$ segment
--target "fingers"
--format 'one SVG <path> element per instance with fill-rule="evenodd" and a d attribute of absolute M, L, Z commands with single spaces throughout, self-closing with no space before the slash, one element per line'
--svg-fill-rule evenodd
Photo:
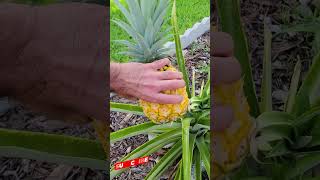
<path fill-rule="evenodd" d="M 156 69 L 160 69 L 166 65 L 170 65 L 171 63 L 169 59 L 167 58 L 163 58 L 165 59 L 158 60 L 148 64 L 146 65 L 153 69 L 158 70 Z"/>
<path fill-rule="evenodd" d="M 159 84 L 159 91 L 170 90 L 174 90 L 176 89 L 185 87 L 185 83 L 184 80 L 163 80 L 165 81 L 160 81 Z"/>
<path fill-rule="evenodd" d="M 213 55 L 211 56 L 224 57 L 228 57 L 233 56 L 233 50 L 234 48 L 233 41 L 232 37 L 228 34 L 223 32 L 213 32 L 212 36 L 211 36 L 213 44 Z"/>
<path fill-rule="evenodd" d="M 212 122 L 213 124 L 213 131 L 220 132 L 218 131 L 222 131 L 229 127 L 230 127 L 231 124 L 234 118 L 234 113 L 231 107 L 227 106 L 217 106 L 213 108 L 214 117 Z"/>
<path fill-rule="evenodd" d="M 213 32 L 212 36 L 213 48 L 213 71 L 212 75 L 213 83 L 216 84 L 221 84 L 230 83 L 240 79 L 241 77 L 241 67 L 239 63 L 233 56 L 233 51 L 234 47 L 232 38 L 229 34 L 222 32 Z"/>
<path fill-rule="evenodd" d="M 215 73 L 212 73 L 213 84 L 221 84 L 230 83 L 239 80 L 241 77 L 241 67 L 238 61 L 233 57 L 215 57 L 215 59 L 213 62 L 213 72 Z"/>
<path fill-rule="evenodd" d="M 164 71 L 162 72 L 157 72 L 158 74 L 159 79 L 164 80 L 178 79 L 182 79 L 183 78 L 183 74 L 180 72 L 168 71 Z"/>
<path fill-rule="evenodd" d="M 183 98 L 182 96 L 176 95 L 170 95 L 159 93 L 151 97 L 143 99 L 146 101 L 154 103 L 165 104 L 178 104 L 182 102 Z"/>
<path fill-rule="evenodd" d="M 152 93 L 151 95 L 147 96 L 147 93 L 143 95 L 142 99 L 149 102 L 164 104 L 178 104 L 182 102 L 183 98 L 182 96 L 178 95 L 170 95 L 161 93 L 162 91 L 169 90 L 173 90 L 185 87 L 185 83 L 184 80 L 164 80 L 158 82 L 158 86 L 156 92 L 157 93 Z"/>

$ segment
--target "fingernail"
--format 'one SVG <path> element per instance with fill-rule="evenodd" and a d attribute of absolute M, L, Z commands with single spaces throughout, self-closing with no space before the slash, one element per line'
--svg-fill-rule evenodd
<path fill-rule="evenodd" d="M 183 85 L 183 88 L 186 84 L 185 81 L 182 81 Z"/>

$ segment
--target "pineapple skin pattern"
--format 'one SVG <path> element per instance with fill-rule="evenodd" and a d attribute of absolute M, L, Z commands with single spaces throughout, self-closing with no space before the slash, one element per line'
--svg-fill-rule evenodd
<path fill-rule="evenodd" d="M 223 105 L 227 105 L 232 107 L 234 114 L 234 120 L 230 126 L 226 130 L 219 132 L 213 132 L 213 141 L 212 145 L 214 158 L 213 173 L 214 179 L 221 179 L 224 175 L 238 167 L 246 156 L 249 150 L 249 143 L 252 133 L 254 129 L 254 125 L 249 113 L 250 109 L 243 91 L 243 80 L 239 80 L 231 84 L 226 84 L 215 86 L 213 92 L 214 96 L 214 100 L 218 104 Z"/>
<path fill-rule="evenodd" d="M 182 103 L 178 104 L 161 104 L 149 102 L 140 99 L 139 101 L 145 115 L 153 122 L 157 124 L 172 122 L 173 121 L 184 115 L 187 111 L 189 103 L 189 99 L 186 91 L 186 87 L 185 87 L 174 90 L 167 90 L 163 92 L 164 94 L 173 95 L 179 95 L 183 97 Z M 177 71 L 174 67 L 170 66 L 166 66 L 163 68 L 159 70 L 161 71 Z"/>

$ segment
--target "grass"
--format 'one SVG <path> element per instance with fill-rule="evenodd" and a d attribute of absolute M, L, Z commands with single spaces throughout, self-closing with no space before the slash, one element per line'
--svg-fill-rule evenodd
<path fill-rule="evenodd" d="M 177 15 L 179 18 L 178 24 L 179 26 L 179 33 L 182 34 L 189 28 L 190 28 L 197 22 L 201 21 L 205 17 L 210 15 L 210 0 L 177 0 Z M 110 42 L 111 60 L 118 62 L 126 62 L 130 61 L 128 57 L 123 55 L 117 54 L 120 52 L 125 50 L 125 47 L 114 42 L 112 40 L 129 39 L 131 38 L 120 28 L 114 23 L 110 21 L 110 36 L 111 40 Z M 121 13 L 112 0 L 110 0 L 111 12 L 111 19 L 118 19 L 125 20 Z M 170 19 L 170 13 L 171 9 L 170 9 L 167 16 L 168 20 L 166 24 L 162 27 L 165 28 L 170 24 L 169 17 Z"/>

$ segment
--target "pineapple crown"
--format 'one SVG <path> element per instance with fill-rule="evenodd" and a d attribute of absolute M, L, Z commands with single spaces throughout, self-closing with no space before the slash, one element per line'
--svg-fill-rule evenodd
<path fill-rule="evenodd" d="M 115 23 L 129 35 L 130 35 L 133 41 L 121 40 L 116 40 L 116 42 L 126 46 L 127 50 L 123 52 L 120 52 L 120 54 L 128 55 L 135 61 L 146 63 L 151 62 L 155 60 L 160 59 L 168 55 L 169 48 L 165 48 L 164 45 L 169 39 L 171 36 L 170 32 L 171 26 L 164 30 L 162 30 L 162 26 L 164 23 L 166 14 L 171 0 L 125 0 L 129 8 L 125 8 L 118 0 L 114 0 L 115 3 L 125 17 L 127 22 L 118 19 L 112 21 Z"/>

